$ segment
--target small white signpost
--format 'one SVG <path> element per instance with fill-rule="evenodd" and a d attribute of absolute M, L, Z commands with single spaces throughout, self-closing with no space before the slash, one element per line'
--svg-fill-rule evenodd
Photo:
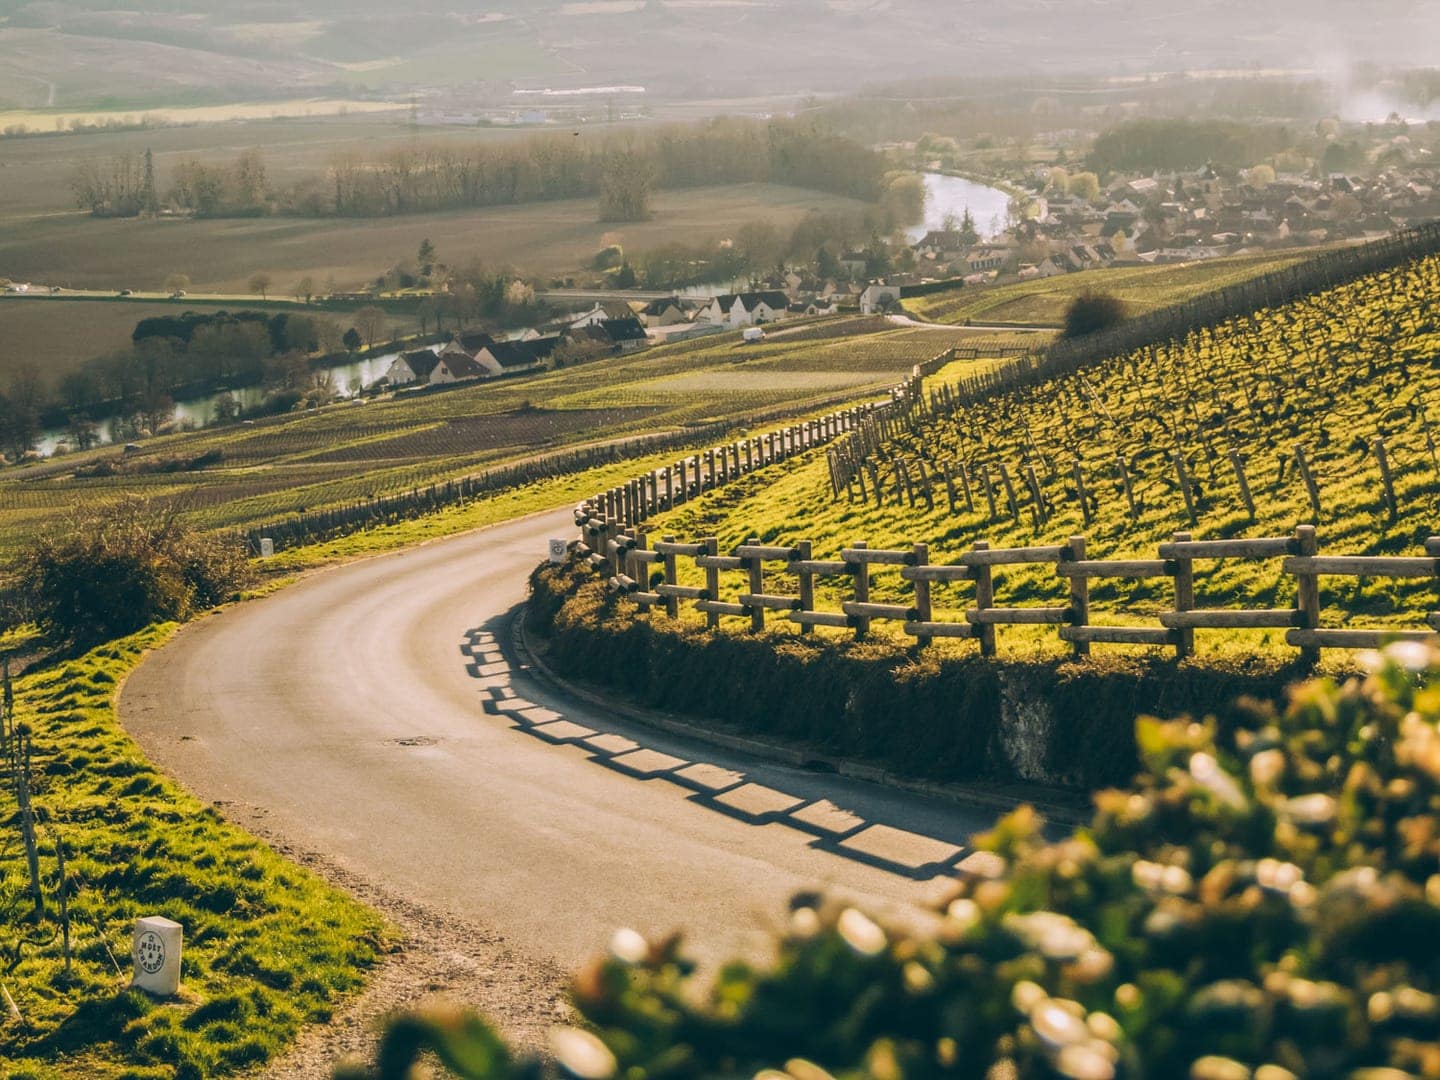
<path fill-rule="evenodd" d="M 160 916 L 150 916 L 136 919 L 132 952 L 134 964 L 133 986 L 160 997 L 171 997 L 178 991 L 180 984 L 182 938 L 183 934 L 181 924 Z"/>
<path fill-rule="evenodd" d="M 260 556 L 265 559 L 274 555 L 274 542 L 272 538 L 268 537 L 262 537 L 259 542 L 260 546 Z"/>
<path fill-rule="evenodd" d="M 567 557 L 568 547 L 567 540 L 553 538 L 549 540 L 549 561 L 556 564 L 563 563 Z"/>

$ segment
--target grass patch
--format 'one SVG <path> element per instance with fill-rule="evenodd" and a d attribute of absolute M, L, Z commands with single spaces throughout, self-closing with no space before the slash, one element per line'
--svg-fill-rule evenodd
<path fill-rule="evenodd" d="M 58 927 L 32 925 L 23 895 L 24 855 L 16 842 L 0 848 L 0 913 L 8 960 L 2 979 L 22 1011 L 23 1024 L 0 1027 L 0 1054 L 9 1077 L 200 1077 L 232 1073 L 268 1060 L 307 1024 L 328 1019 L 338 999 L 359 988 L 370 968 L 390 946 L 391 933 L 378 914 L 283 859 L 156 771 L 118 723 L 114 704 L 119 685 L 147 651 L 166 642 L 176 627 L 167 623 L 30 674 L 16 682 L 16 718 L 33 729 L 41 862 L 53 894 L 56 838 L 63 840 L 74 894 L 70 902 L 75 950 L 73 977 L 65 979 Z M 183 923 L 185 935 L 182 999 L 161 1003 L 128 989 L 130 935 L 134 917 L 159 913 Z M 7 786 L 0 805 L 7 818 L 16 811 Z"/>

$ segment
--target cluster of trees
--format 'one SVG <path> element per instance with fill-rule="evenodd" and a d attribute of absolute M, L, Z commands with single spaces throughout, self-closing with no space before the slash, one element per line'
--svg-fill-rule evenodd
<path fill-rule="evenodd" d="M 375 159 L 349 153 L 337 157 L 326 171 L 283 187 L 270 184 L 261 152 L 248 149 L 229 164 L 186 160 L 175 169 L 166 203 L 205 216 L 246 216 L 266 213 L 367 217 L 598 196 L 604 220 L 631 221 L 646 217 L 651 190 L 764 180 L 804 186 L 867 200 L 879 199 L 884 189 L 885 163 L 878 153 L 813 123 L 785 120 L 766 123 L 717 118 L 697 125 L 667 128 L 646 136 L 587 138 L 578 133 L 539 136 L 518 142 L 476 144 L 471 147 L 418 143 L 396 148 Z M 87 160 L 77 166 L 72 183 L 80 206 L 97 215 L 133 216 L 159 207 L 147 154 L 120 154 L 105 161 Z"/>
<path fill-rule="evenodd" d="M 914 254 L 906 244 L 888 244 L 885 238 L 914 219 L 898 216 L 898 209 L 910 201 L 907 197 L 881 203 L 858 213 L 809 213 L 787 232 L 769 220 L 755 220 L 741 225 L 728 241 L 720 244 L 671 242 L 631 256 L 620 272 L 630 284 L 656 290 L 746 278 L 757 281 L 788 268 L 810 267 L 821 280 L 843 280 L 848 276 L 840 264 L 840 255 L 863 250 L 867 259 L 865 278 L 911 267 L 902 264 Z"/>
<path fill-rule="evenodd" d="M 1102 133 L 1096 138 L 1088 158 L 1089 167 L 1103 175 L 1116 172 L 1198 169 L 1208 163 L 1221 167 L 1240 168 L 1265 160 L 1288 149 L 1293 143 L 1293 133 L 1281 126 L 1254 125 L 1220 121 L 1177 119 L 1142 119 L 1119 125 Z"/>

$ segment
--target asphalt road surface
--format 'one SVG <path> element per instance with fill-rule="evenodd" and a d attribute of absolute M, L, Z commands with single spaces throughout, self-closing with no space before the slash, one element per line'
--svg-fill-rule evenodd
<path fill-rule="evenodd" d="M 384 888 L 496 928 L 514 946 L 569 967 L 603 949 L 618 926 L 653 934 L 685 929 L 695 955 L 709 963 L 738 952 L 756 956 L 796 890 L 821 888 L 896 916 L 934 894 L 975 830 L 989 827 L 993 815 L 837 777 L 780 766 L 631 724 L 547 690 L 514 656 L 509 631 L 530 570 L 544 557 L 547 538 L 573 535 L 569 510 L 540 515 L 326 571 L 260 601 L 237 605 L 189 626 L 133 673 L 122 694 L 121 717 L 152 757 L 203 799 L 260 808 L 268 827 Z"/>

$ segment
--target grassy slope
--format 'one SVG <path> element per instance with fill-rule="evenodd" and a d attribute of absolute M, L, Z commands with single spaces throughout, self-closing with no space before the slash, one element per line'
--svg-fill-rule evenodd
<path fill-rule="evenodd" d="M 75 465 L 120 455 L 113 447 L 0 474 L 0 556 L 64 506 L 132 491 L 165 497 L 183 497 L 198 520 L 216 526 L 255 524 L 305 507 L 311 509 L 426 484 L 552 445 L 671 429 L 687 424 L 783 409 L 802 414 L 819 403 L 887 388 L 914 364 L 970 337 L 967 332 L 902 329 L 872 321 L 837 322 L 758 344 L 741 344 L 735 334 L 686 342 L 555 372 L 425 396 L 334 407 L 314 414 L 156 439 L 145 444 L 144 456 L 191 458 L 214 449 L 225 454 L 221 465 L 192 473 L 128 473 L 105 478 L 75 479 Z M 550 413 L 517 412 L 527 402 Z"/>
<path fill-rule="evenodd" d="M 778 544 L 809 538 L 819 559 L 859 539 L 878 547 L 928 540 L 934 561 L 945 562 L 979 538 L 1001 547 L 1063 542 L 1071 534 L 1088 533 L 1090 557 L 1155 557 L 1155 545 L 1189 526 L 1169 454 L 1181 449 L 1199 488 L 1197 538 L 1285 534 L 1314 517 L 1292 462 L 1280 480 L 1277 463 L 1299 442 L 1307 447 L 1326 511 L 1319 520 L 1322 554 L 1417 554 L 1419 541 L 1433 532 L 1439 481 L 1415 407 L 1426 402 L 1440 419 L 1440 373 L 1431 363 L 1440 345 L 1440 258 L 1432 258 L 1260 315 L 1254 326 L 1239 319 L 1181 346 L 1110 360 L 1078 377 L 1061 379 L 1024 394 L 1006 395 L 928 425 L 919 439 L 906 435 L 888 449 L 911 459 L 964 461 L 972 468 L 1006 462 L 1020 489 L 1022 523 L 1009 521 L 1003 491 L 996 485 L 1002 521 L 991 522 L 977 483 L 975 513 L 950 514 L 941 484 L 935 508 L 896 506 L 892 487 L 884 508 L 831 500 L 822 455 L 784 475 L 751 477 L 648 524 L 651 534 L 718 535 L 723 549 L 753 535 Z M 1414 614 L 1434 608 L 1432 585 L 1380 579 L 1322 580 L 1326 625 L 1341 625 L 1340 597 L 1362 625 L 1416 625 Z M 1197 606 L 1292 606 L 1293 584 L 1274 563 L 1231 562 L 1197 566 Z M 1094 623 L 1156 625 L 1142 615 L 1171 605 L 1169 582 L 1093 582 L 1091 616 Z M 1018 567 L 997 576 L 997 604 L 1064 604 L 1065 589 L 1051 570 Z M 1201 652 L 1244 652 L 1282 646 L 1283 630 L 1197 634 Z M 1038 451 L 1032 456 L 1054 516 L 1038 529 L 1032 522 L 1022 477 L 1027 426 Z M 1395 524 L 1384 519 L 1378 464 L 1363 444 L 1379 433 L 1386 439 L 1401 512 Z M 1003 627 L 1000 651 L 1059 650 L 1053 632 Z M 1246 457 L 1259 520 L 1249 523 L 1225 455 L 1232 445 Z M 956 619 L 972 597 L 970 585 L 936 587 L 935 608 Z M 1078 456 L 1095 505 L 1095 522 L 1086 529 L 1069 473 Z M 1129 518 L 1115 462 L 1123 454 L 1143 509 L 1137 522 Z M 879 570 L 871 593 L 879 600 L 909 595 L 894 571 Z M 940 647 L 973 650 L 968 641 Z"/>
<path fill-rule="evenodd" d="M 53 903 L 56 878 L 55 838 L 63 839 L 74 895 L 70 903 L 75 951 L 74 976 L 66 980 L 55 921 L 36 928 L 25 919 L 23 852 L 14 841 L 0 848 L 0 881 L 6 941 L 21 943 L 3 978 L 25 1021 L 0 1028 L 0 1056 L 6 1076 L 195 1077 L 230 1072 L 266 1059 L 306 1024 L 327 1019 L 338 997 L 356 989 L 387 946 L 388 932 L 378 915 L 285 860 L 190 796 L 150 765 L 117 721 L 114 704 L 119 685 L 148 649 L 166 642 L 174 628 L 162 625 L 21 679 L 17 685 L 17 718 L 34 732 L 42 866 Z M 128 991 L 130 933 L 135 916 L 158 913 L 179 920 L 185 932 L 182 1000 L 160 1006 L 139 992 Z M 7 784 L 0 808 L 7 818 L 15 811 Z"/>
<path fill-rule="evenodd" d="M 1069 303 L 1082 292 L 1093 290 L 1111 293 L 1123 302 L 1127 315 L 1133 316 L 1186 301 L 1197 295 L 1314 257 L 1314 249 L 1245 255 L 1176 265 L 1109 268 L 994 287 L 966 288 L 905 301 L 905 307 L 918 318 L 943 323 L 964 323 L 967 319 L 1042 325 L 1060 325 Z"/>

